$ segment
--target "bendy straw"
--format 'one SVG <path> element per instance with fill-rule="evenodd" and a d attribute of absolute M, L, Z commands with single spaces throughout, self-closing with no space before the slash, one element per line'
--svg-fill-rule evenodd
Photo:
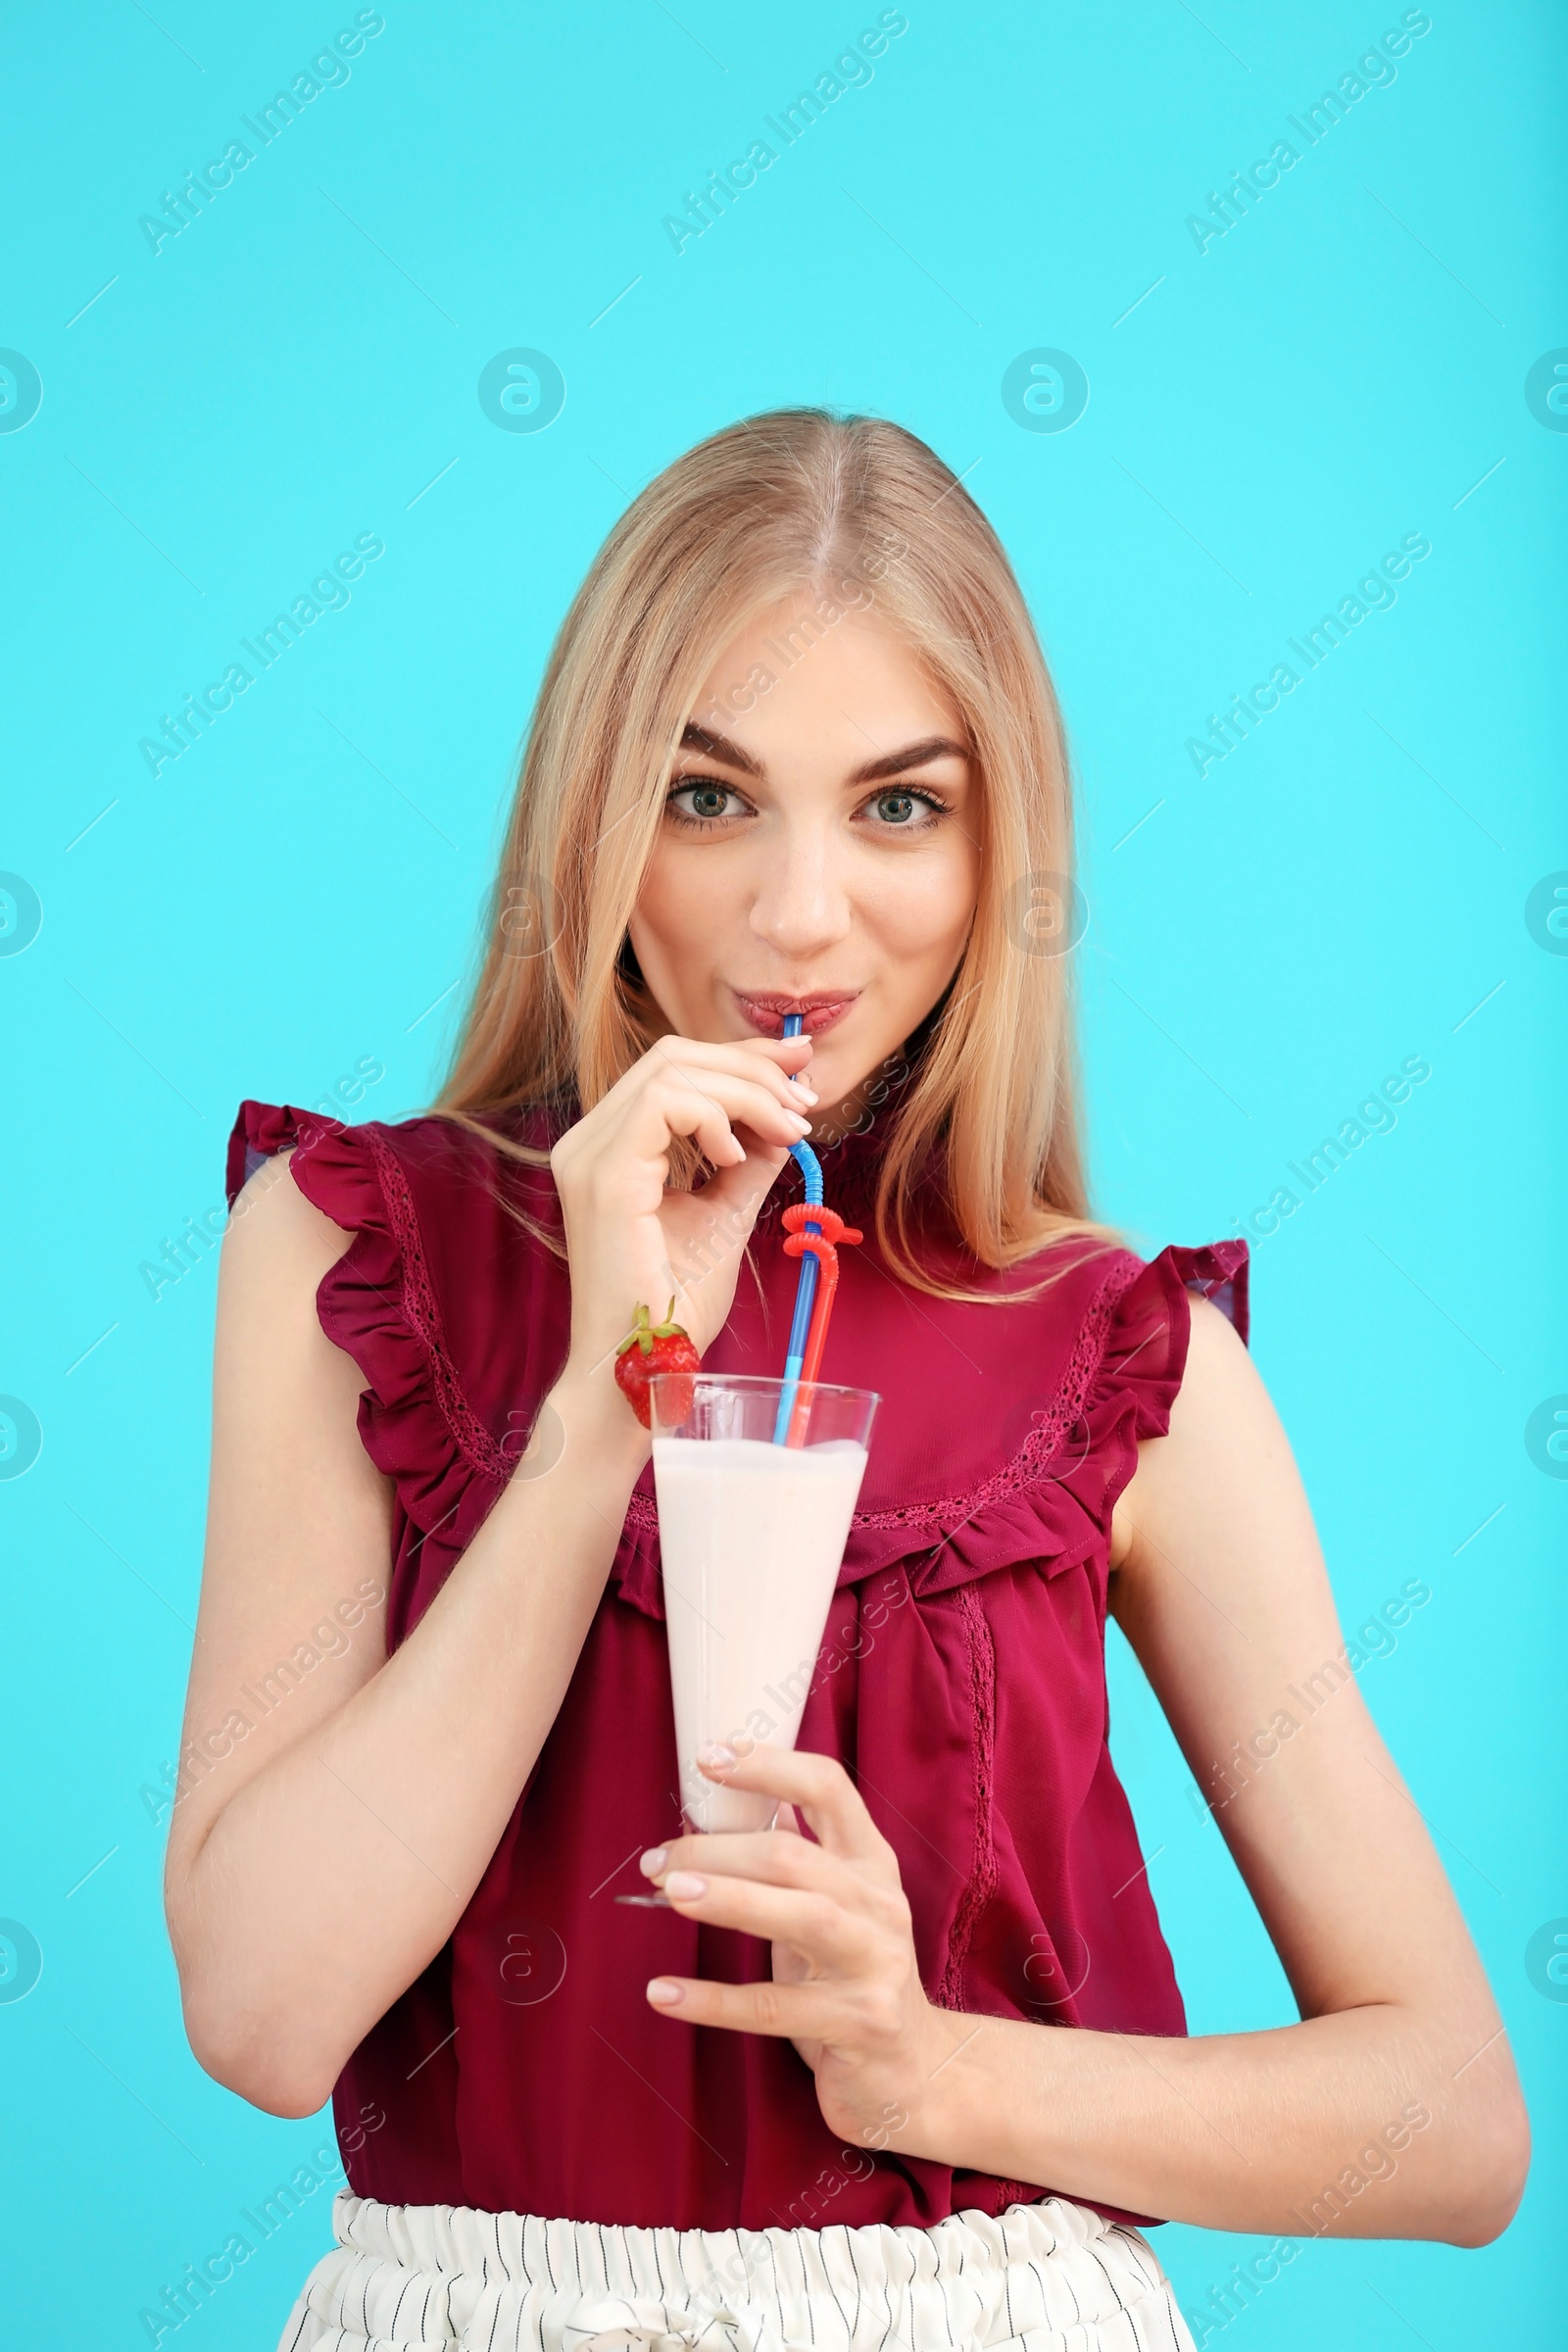
<path fill-rule="evenodd" d="M 802 1255 L 773 1443 L 788 1443 L 798 1384 L 802 1373 L 817 1281 L 817 1259 L 813 1253 Z M 791 1147 L 791 1152 L 801 1167 L 805 1183 L 805 1200 L 808 1205 L 819 1205 L 824 1196 L 820 1164 L 809 1145 L 802 1140 Z M 803 1014 L 791 1013 L 784 1016 L 783 1035 L 791 1038 L 802 1033 Z M 821 1227 L 812 1225 L 809 1230 L 819 1232 Z"/>
<path fill-rule="evenodd" d="M 784 1219 L 790 1234 L 784 1245 L 787 1253 L 798 1256 L 801 1263 L 773 1442 L 797 1447 L 805 1444 L 809 1403 L 799 1396 L 800 1384 L 817 1380 L 838 1279 L 837 1242 L 859 1243 L 860 1232 L 845 1226 L 836 1212 L 824 1206 L 822 1171 L 813 1150 L 804 1141 L 790 1147 L 805 1178 L 805 1200 L 786 1209 Z M 783 1034 L 788 1038 L 802 1033 L 803 1015 L 796 1013 L 784 1016 Z"/>

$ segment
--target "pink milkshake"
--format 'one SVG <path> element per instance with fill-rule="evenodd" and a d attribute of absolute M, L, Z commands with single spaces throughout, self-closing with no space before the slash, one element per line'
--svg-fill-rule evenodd
<path fill-rule="evenodd" d="M 697 1768 L 699 1749 L 741 1734 L 787 1748 L 795 1742 L 862 1478 L 876 1396 L 869 1392 L 810 1384 L 799 1392 L 810 1400 L 805 1445 L 790 1447 L 772 1443 L 782 1383 L 760 1378 L 707 1378 L 652 1383 L 655 1472 L 682 1806 L 699 1831 L 751 1831 L 771 1825 L 777 1799 L 713 1785 Z M 671 1407 L 691 1406 L 673 1427 L 661 1416 L 661 1390 Z"/>

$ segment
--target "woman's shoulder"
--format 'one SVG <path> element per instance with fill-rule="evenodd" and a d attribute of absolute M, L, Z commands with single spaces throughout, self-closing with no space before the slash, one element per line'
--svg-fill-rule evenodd
<path fill-rule="evenodd" d="M 465 1542 L 524 1443 L 540 1396 L 564 1353 L 569 1302 L 548 1147 L 560 1116 L 548 1106 L 458 1118 L 442 1110 L 354 1125 L 298 1106 L 246 1101 L 240 1107 L 229 1149 L 229 1197 L 238 1216 L 264 1185 L 259 1171 L 284 1160 L 303 1199 L 352 1237 L 316 1286 L 316 1311 L 326 1337 L 356 1360 L 365 1379 L 360 1435 L 377 1467 L 394 1479 L 410 1516 L 422 1527 L 456 1529 Z"/>
<path fill-rule="evenodd" d="M 1070 1305 L 1136 1308 L 1141 1301 L 1173 1305 L 1187 1293 L 1212 1301 L 1245 1339 L 1248 1335 L 1250 1247 L 1238 1237 L 1198 1245 L 1170 1244 L 1152 1248 L 1105 1225 L 1067 1225 L 995 1278 L 998 1294 L 1052 1303 L 1055 1316 Z"/>
<path fill-rule="evenodd" d="M 1200 1245 L 1168 1244 L 1142 1253 L 1127 1237 L 1102 1229 L 1065 1235 L 1012 1274 L 1046 1277 L 1039 1301 L 1062 1344 L 1070 1347 L 1070 1362 L 1088 1375 L 1088 1394 L 1131 1407 L 1140 1437 L 1163 1433 L 1174 1395 L 1182 1384 L 1191 1346 L 1195 1299 L 1211 1302 L 1245 1344 L 1249 1335 L 1249 1248 L 1243 1240 L 1227 1238 Z"/>
<path fill-rule="evenodd" d="M 511 1353 L 502 1337 L 545 1311 L 564 1279 L 564 1241 L 548 1150 L 562 1117 L 550 1104 L 471 1114 L 427 1109 L 397 1121 L 346 1122 L 296 1106 L 248 1101 L 240 1106 L 229 1148 L 228 1179 L 231 1203 L 259 1167 L 286 1152 L 294 1184 L 315 1208 L 354 1237 L 318 1304 L 332 1337 L 372 1325 L 382 1333 L 411 1331 L 438 1368 L 455 1361 L 465 1385 Z"/>
<path fill-rule="evenodd" d="M 566 1122 L 561 1108 L 546 1103 L 475 1112 L 429 1109 L 393 1121 L 347 1122 L 321 1110 L 246 1099 L 239 1107 L 228 1147 L 227 1189 L 230 1208 L 267 1162 L 286 1155 L 299 1190 L 336 1222 L 355 1230 L 378 1204 L 393 1212 L 416 1196 L 428 1215 L 472 1208 L 476 1196 L 539 1216 L 554 1205 L 555 1190 L 548 1163 L 550 1150 Z"/>

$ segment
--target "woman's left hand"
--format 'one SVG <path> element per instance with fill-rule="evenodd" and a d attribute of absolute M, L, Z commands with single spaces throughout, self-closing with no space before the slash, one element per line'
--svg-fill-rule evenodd
<path fill-rule="evenodd" d="M 822 2117 L 837 2135 L 865 2147 L 909 2146 L 932 2076 L 964 2039 L 966 2020 L 933 2007 L 924 1995 L 896 1853 L 876 1828 L 842 1765 L 831 1758 L 759 1743 L 725 1763 L 732 1750 L 714 1749 L 701 1760 L 706 1775 L 719 1784 L 783 1799 L 775 1829 L 755 1833 L 690 1834 L 643 1856 L 642 1867 L 683 1916 L 771 1940 L 772 1982 L 738 1985 L 666 1976 L 652 1979 L 647 1996 L 656 2007 L 685 2023 L 788 2037 L 814 2074 Z M 804 1816 L 818 1843 L 800 1836 L 795 1811 Z"/>

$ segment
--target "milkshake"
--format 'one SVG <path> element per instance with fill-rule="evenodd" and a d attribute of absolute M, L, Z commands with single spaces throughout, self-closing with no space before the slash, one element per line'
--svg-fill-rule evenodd
<path fill-rule="evenodd" d="M 654 1381 L 653 1450 L 682 1806 L 693 1827 L 703 1832 L 758 1830 L 771 1825 L 778 1799 L 714 1785 L 696 1766 L 700 1748 L 743 1735 L 785 1747 L 794 1746 L 863 1474 L 875 1396 L 811 1383 L 805 1443 L 795 1447 L 771 1443 L 781 1383 L 762 1379 L 706 1379 L 699 1374 L 682 1396 L 671 1383 L 670 1403 L 691 1406 L 673 1428 L 661 1421 L 658 1380 Z"/>

